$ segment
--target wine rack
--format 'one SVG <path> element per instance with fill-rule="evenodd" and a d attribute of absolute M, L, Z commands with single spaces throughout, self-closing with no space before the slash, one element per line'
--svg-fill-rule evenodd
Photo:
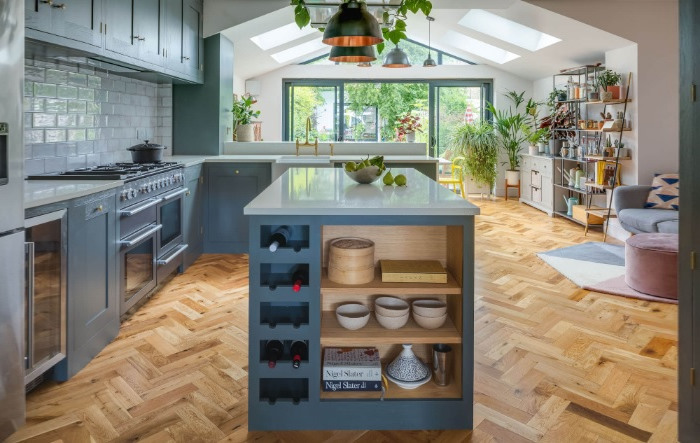
<path fill-rule="evenodd" d="M 252 215 L 250 221 L 250 261 L 249 430 L 339 429 L 468 429 L 472 427 L 473 407 L 473 374 L 474 232 L 473 217 L 417 215 L 404 216 L 276 215 Z M 383 369 L 400 353 L 402 343 L 412 343 L 415 354 L 425 362 L 430 362 L 432 344 L 449 343 L 454 351 L 451 368 L 452 382 L 446 386 L 439 386 L 431 381 L 416 389 L 405 390 L 392 383 L 384 396 L 379 392 L 322 392 L 322 352 L 324 347 L 375 347 L 379 348 Z M 383 283 L 378 268 L 374 281 L 363 285 L 343 285 L 331 282 L 327 276 L 329 240 L 340 237 L 366 237 L 375 243 L 375 259 L 404 259 L 437 260 L 448 270 L 448 284 L 404 283 Z M 359 302 L 373 309 L 373 302 L 380 294 L 399 297 L 409 302 L 419 298 L 434 298 L 446 301 L 448 308 L 448 319 L 442 327 L 431 330 L 420 328 L 411 317 L 405 326 L 396 330 L 383 329 L 377 322 L 372 311 L 369 324 L 362 329 L 351 331 L 340 327 L 335 316 L 335 308 L 342 303 Z M 268 250 L 268 237 L 280 226 L 290 226 L 294 234 L 285 247 L 273 252 Z M 265 359 L 265 342 L 274 339 L 285 342 L 285 353 L 274 368 L 269 368 Z M 300 368 L 294 369 L 287 353 L 292 340 L 308 341 L 308 355 L 304 356 Z M 300 268 L 309 276 L 299 292 L 293 292 L 289 275 Z"/>

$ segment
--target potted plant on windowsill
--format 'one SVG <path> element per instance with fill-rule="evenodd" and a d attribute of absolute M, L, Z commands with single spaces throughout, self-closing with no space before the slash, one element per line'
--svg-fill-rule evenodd
<path fill-rule="evenodd" d="M 420 122 L 420 117 L 412 115 L 409 112 L 402 117 L 397 120 L 397 124 L 396 128 L 398 141 L 415 142 L 415 138 L 416 132 L 422 132 L 422 125 Z"/>
<path fill-rule="evenodd" d="M 524 91 L 520 93 L 513 91 L 509 91 L 505 94 L 513 104 L 506 110 L 499 110 L 491 103 L 487 103 L 487 109 L 493 114 L 493 125 L 497 138 L 497 142 L 499 146 L 508 156 L 508 161 L 503 163 L 509 166 L 506 172 L 506 180 L 508 185 L 517 185 L 519 182 L 519 172 L 521 144 L 527 140 L 522 131 L 525 120 L 524 115 L 520 113 L 518 109 L 524 101 Z"/>
<path fill-rule="evenodd" d="M 597 78 L 597 83 L 601 90 L 600 97 L 602 101 L 619 100 L 620 96 L 620 88 L 621 76 L 620 74 L 608 69 L 600 73 Z"/>
<path fill-rule="evenodd" d="M 260 111 L 253 111 L 251 106 L 257 102 L 250 96 L 244 96 L 239 100 L 234 100 L 232 108 L 235 140 L 241 142 L 247 142 L 254 141 L 254 125 L 251 120 L 260 116 Z"/>
<path fill-rule="evenodd" d="M 477 121 L 473 123 L 467 123 L 457 128 L 451 137 L 450 146 L 455 156 L 463 158 L 462 164 L 466 173 L 472 177 L 477 184 L 487 185 L 490 194 L 494 194 L 497 175 L 498 147 L 496 135 L 492 126 L 488 122 Z"/>

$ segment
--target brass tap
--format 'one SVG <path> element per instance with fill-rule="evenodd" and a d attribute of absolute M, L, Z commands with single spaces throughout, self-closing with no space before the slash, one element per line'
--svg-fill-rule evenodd
<path fill-rule="evenodd" d="M 314 148 L 314 155 L 318 157 L 318 139 L 317 137 L 314 144 L 309 144 L 309 136 L 311 128 L 311 117 L 307 117 L 306 126 L 306 139 L 304 144 L 300 144 L 298 137 L 296 140 L 296 156 L 299 156 L 299 148 L 307 146 Z"/>

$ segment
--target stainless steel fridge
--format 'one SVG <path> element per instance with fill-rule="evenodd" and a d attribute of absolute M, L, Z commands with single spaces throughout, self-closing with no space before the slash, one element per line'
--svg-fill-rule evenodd
<path fill-rule="evenodd" d="M 0 0 L 0 351 L 0 441 L 4 440 L 25 422 L 24 367 L 24 253 L 23 150 L 22 102 L 24 69 L 24 2 L 20 0 Z"/>

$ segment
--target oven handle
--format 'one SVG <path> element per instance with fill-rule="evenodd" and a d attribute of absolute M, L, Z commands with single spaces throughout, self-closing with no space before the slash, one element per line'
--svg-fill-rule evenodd
<path fill-rule="evenodd" d="M 124 246 L 129 247 L 133 246 L 150 236 L 161 229 L 162 229 L 162 225 L 156 225 L 142 234 L 139 235 L 134 238 L 120 240 L 119 243 Z"/>
<path fill-rule="evenodd" d="M 183 188 L 165 196 L 163 196 L 161 202 L 164 202 L 174 198 L 183 194 L 184 194 L 190 190 L 187 188 Z"/>
<path fill-rule="evenodd" d="M 174 252 L 170 254 L 167 258 L 157 260 L 156 263 L 161 266 L 169 264 L 171 261 L 183 252 L 188 248 L 188 244 L 183 244 L 175 248 Z"/>
<path fill-rule="evenodd" d="M 147 209 L 160 203 L 164 199 L 160 198 L 152 198 L 147 201 L 147 203 L 132 209 L 124 210 L 119 210 L 119 215 L 122 216 L 129 217 L 137 214 Z"/>

